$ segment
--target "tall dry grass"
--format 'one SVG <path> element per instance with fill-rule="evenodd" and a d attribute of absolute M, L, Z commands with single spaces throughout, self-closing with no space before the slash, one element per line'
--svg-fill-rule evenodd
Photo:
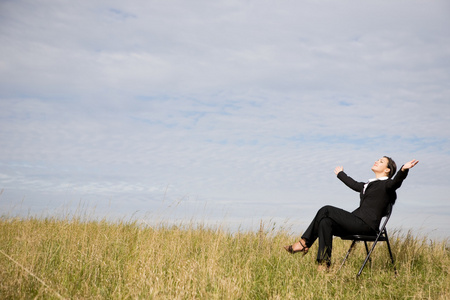
<path fill-rule="evenodd" d="M 0 219 L 0 299 L 251 299 L 450 299 L 450 252 L 446 241 L 434 242 L 399 232 L 393 233 L 391 239 L 398 272 L 396 277 L 390 263 L 384 243 L 380 243 L 374 251 L 372 266 L 367 266 L 359 280 L 355 276 L 364 257 L 364 247 L 359 245 L 349 259 L 343 269 L 336 273 L 336 267 L 329 273 L 318 272 L 315 263 L 315 247 L 305 256 L 287 254 L 281 246 L 291 243 L 298 238 L 280 230 L 262 228 L 259 232 L 243 232 L 231 233 L 219 228 L 211 228 L 197 224 L 149 227 L 133 222 L 82 221 L 76 218 L 68 220 L 27 218 L 23 219 L 4 217 Z M 335 239 L 333 255 L 334 265 L 338 266 L 350 243 Z"/>

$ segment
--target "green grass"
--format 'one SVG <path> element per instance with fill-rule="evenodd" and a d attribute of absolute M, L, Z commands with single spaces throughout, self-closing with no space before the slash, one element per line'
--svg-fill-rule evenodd
<path fill-rule="evenodd" d="M 68 220 L 2 217 L 0 223 L 0 299 L 200 299 L 450 299 L 450 252 L 446 241 L 434 242 L 415 237 L 410 234 L 393 233 L 391 239 L 398 272 L 396 277 L 390 263 L 384 243 L 380 243 L 374 251 L 372 265 L 366 267 L 359 279 L 355 276 L 364 257 L 364 246 L 359 244 L 342 270 L 337 273 L 337 268 L 350 243 L 335 238 L 333 256 L 334 267 L 330 273 L 318 272 L 315 262 L 316 244 L 306 256 L 288 254 L 281 246 L 294 242 L 298 237 L 274 229 L 266 230 L 263 225 L 259 232 L 246 232 L 230 233 L 224 230 L 195 224 L 150 227 L 131 222 L 82 221 L 76 218 Z"/>

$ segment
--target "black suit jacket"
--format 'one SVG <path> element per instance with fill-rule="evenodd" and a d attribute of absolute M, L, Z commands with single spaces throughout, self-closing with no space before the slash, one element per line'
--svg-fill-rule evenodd
<path fill-rule="evenodd" d="M 403 181 L 407 176 L 409 170 L 402 171 L 401 167 L 393 179 L 379 180 L 370 182 L 364 194 L 363 191 L 365 183 L 356 181 L 350 177 L 343 171 L 338 173 L 337 177 L 349 187 L 354 190 L 360 193 L 360 206 L 352 212 L 354 214 L 360 218 L 373 229 L 378 232 L 380 223 L 383 216 L 385 215 L 386 209 L 389 203 L 395 203 L 396 197 L 397 199 L 396 191 L 401 185 Z"/>

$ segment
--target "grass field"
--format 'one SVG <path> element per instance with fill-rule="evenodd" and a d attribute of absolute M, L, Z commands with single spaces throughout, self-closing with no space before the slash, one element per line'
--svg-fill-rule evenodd
<path fill-rule="evenodd" d="M 1 217 L 0 222 L 0 299 L 237 299 L 450 299 L 450 251 L 447 240 L 435 242 L 404 233 L 390 233 L 398 273 L 396 277 L 390 263 L 384 243 L 380 243 L 374 251 L 372 265 L 367 266 L 359 279 L 355 276 L 364 257 L 364 246 L 359 244 L 343 269 L 337 272 L 337 268 L 350 243 L 335 238 L 333 256 L 334 268 L 328 273 L 318 272 L 315 263 L 315 244 L 306 256 L 287 254 L 282 246 L 294 242 L 298 237 L 262 224 L 259 232 L 243 232 L 231 233 L 219 228 L 209 228 L 200 224 L 181 224 L 177 226 L 144 226 L 132 221 L 128 222 L 85 221 L 75 218 L 68 220 Z"/>

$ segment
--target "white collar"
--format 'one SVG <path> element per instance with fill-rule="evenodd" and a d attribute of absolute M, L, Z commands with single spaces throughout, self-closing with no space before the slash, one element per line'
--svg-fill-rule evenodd
<path fill-rule="evenodd" d="M 385 180 L 390 179 L 386 176 L 378 178 L 376 178 L 369 179 L 369 180 L 364 186 L 363 190 L 363 194 L 364 194 L 367 187 L 368 187 L 369 183 L 379 180 Z"/>
<path fill-rule="evenodd" d="M 386 180 L 390 178 L 386 176 L 378 178 L 376 178 L 369 179 L 368 183 L 369 181 L 369 183 L 374 181 L 381 180 Z"/>

